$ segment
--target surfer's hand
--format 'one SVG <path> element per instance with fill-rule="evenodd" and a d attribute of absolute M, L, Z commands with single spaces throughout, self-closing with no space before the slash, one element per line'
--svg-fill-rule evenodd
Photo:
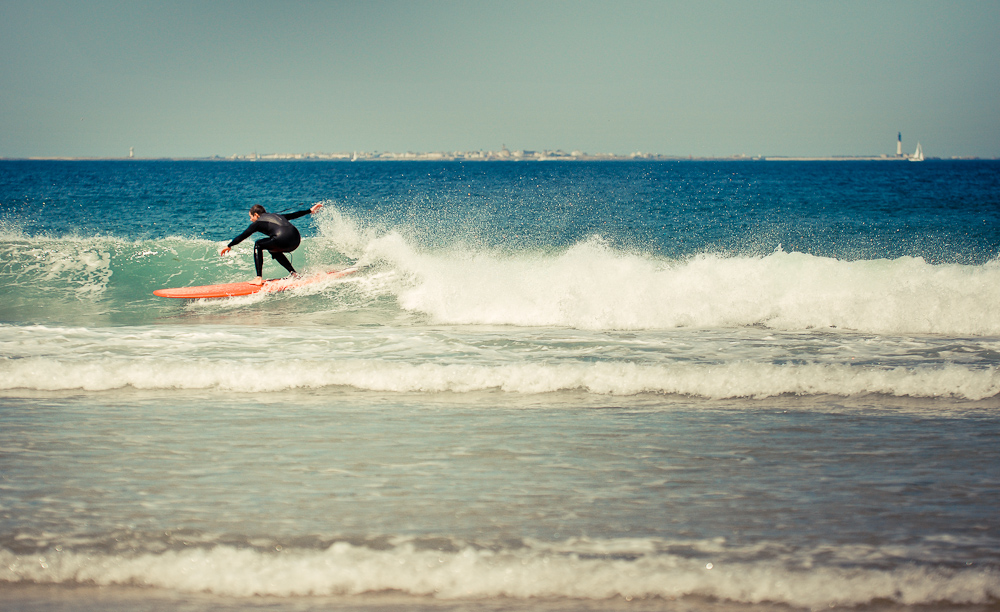
<path fill-rule="evenodd" d="M 220 256 L 225 256 L 231 250 L 229 246 L 222 248 L 220 251 Z"/>
<path fill-rule="evenodd" d="M 310 209 L 311 214 L 315 214 L 315 213 L 324 206 L 320 203 L 316 203 L 318 204 L 313 205 Z"/>

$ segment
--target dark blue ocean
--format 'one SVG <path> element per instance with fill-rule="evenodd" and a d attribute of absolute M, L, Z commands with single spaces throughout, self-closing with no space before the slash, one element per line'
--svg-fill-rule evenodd
<path fill-rule="evenodd" d="M 7 161 L 0 162 L 0 592 L 10 610 L 691 610 L 999 610 L 1000 587 L 1000 161 L 440 162 Z M 290 213 L 319 203 L 321 212 L 294 220 L 304 239 L 291 260 L 302 273 L 357 267 L 356 274 L 280 293 L 191 301 L 155 297 L 152 290 L 252 279 L 253 238 L 221 257 L 218 250 L 247 227 L 250 205 Z M 283 276 L 285 270 L 265 257 L 265 277 Z"/>

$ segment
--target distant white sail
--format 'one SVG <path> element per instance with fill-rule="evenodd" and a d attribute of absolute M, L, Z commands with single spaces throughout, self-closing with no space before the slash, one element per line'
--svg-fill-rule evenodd
<path fill-rule="evenodd" d="M 921 144 L 918 142 L 915 153 L 911 156 L 909 158 L 910 161 L 924 161 L 924 156 Z"/>

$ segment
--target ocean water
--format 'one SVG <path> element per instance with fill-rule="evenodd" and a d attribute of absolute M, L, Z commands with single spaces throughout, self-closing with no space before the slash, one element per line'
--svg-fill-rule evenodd
<path fill-rule="evenodd" d="M 5 610 L 658 610 L 999 610 L 1000 589 L 1000 162 L 416 162 L 0 161 L 0 594 Z M 321 213 L 294 221 L 304 238 L 292 261 L 303 272 L 359 266 L 352 276 L 279 294 L 191 302 L 154 297 L 156 288 L 239 281 L 253 277 L 252 239 L 220 258 L 218 250 L 248 225 L 247 209 L 257 202 L 278 213 L 324 203 Z M 265 276 L 284 273 L 267 259 Z"/>

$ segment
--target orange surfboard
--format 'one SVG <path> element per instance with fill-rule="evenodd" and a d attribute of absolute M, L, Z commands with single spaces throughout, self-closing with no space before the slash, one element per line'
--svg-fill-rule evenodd
<path fill-rule="evenodd" d="M 161 297 L 190 299 L 215 298 L 242 296 L 263 292 L 279 292 L 333 279 L 345 277 L 356 272 L 358 268 L 348 268 L 341 270 L 324 272 L 308 276 L 300 276 L 266 280 L 263 285 L 256 285 L 246 282 L 176 288 L 168 288 L 155 290 L 153 294 Z"/>

